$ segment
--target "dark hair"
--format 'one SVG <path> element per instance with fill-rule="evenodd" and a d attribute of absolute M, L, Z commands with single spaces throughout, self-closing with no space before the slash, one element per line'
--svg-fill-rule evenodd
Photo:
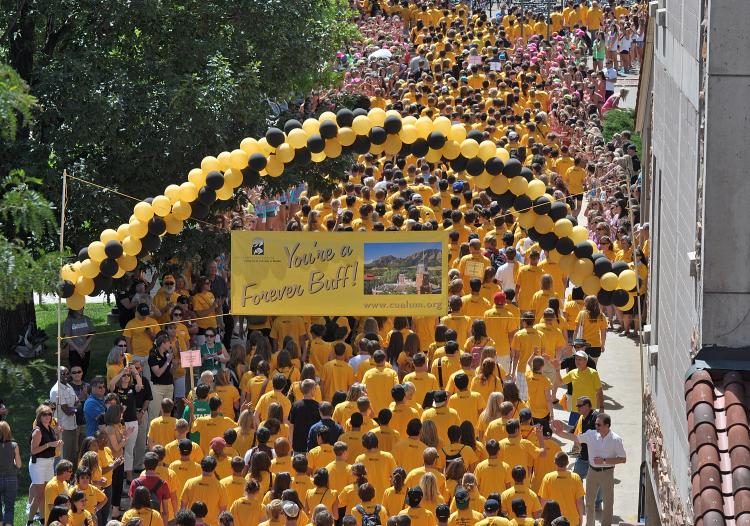
<path fill-rule="evenodd" d="M 151 501 L 150 492 L 148 488 L 144 486 L 140 486 L 135 488 L 132 499 L 131 506 L 136 509 L 147 508 L 151 508 Z"/>
<path fill-rule="evenodd" d="M 196 522 L 196 515 L 192 511 L 187 509 L 176 511 L 174 520 L 177 526 L 195 526 Z"/>
<path fill-rule="evenodd" d="M 552 524 L 552 521 L 557 518 L 562 516 L 561 508 L 557 501 L 553 500 L 547 500 L 544 505 L 542 510 L 541 517 L 543 520 L 543 524 Z"/>

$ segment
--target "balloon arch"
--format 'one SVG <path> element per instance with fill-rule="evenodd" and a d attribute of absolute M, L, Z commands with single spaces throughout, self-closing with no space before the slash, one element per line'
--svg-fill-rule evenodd
<path fill-rule="evenodd" d="M 601 253 L 595 243 L 588 239 L 588 231 L 569 215 L 566 203 L 548 194 L 544 182 L 534 178 L 531 170 L 509 155 L 508 151 L 483 138 L 482 132 L 477 130 L 467 132 L 463 125 L 453 124 L 445 115 L 436 118 L 404 116 L 394 110 L 360 109 L 323 113 L 318 119 L 288 120 L 282 129 L 271 127 L 261 139 L 245 138 L 238 149 L 203 158 L 200 168 L 191 169 L 185 183 L 167 185 L 163 194 L 136 204 L 128 222 L 102 232 L 98 241 L 94 241 L 80 251 L 76 262 L 62 266 L 59 291 L 69 308 L 77 310 L 85 306 L 85 297 L 99 291 L 101 284 L 135 269 L 139 260 L 159 247 L 161 236 L 179 234 L 186 220 L 206 218 L 215 200 L 230 200 L 247 175 L 279 177 L 287 165 L 303 165 L 337 157 L 346 151 L 361 154 L 415 155 L 431 163 L 444 162 L 456 173 L 465 172 L 470 183 L 487 192 L 502 208 L 511 212 L 539 245 L 587 295 L 596 295 L 603 305 L 614 305 L 623 310 L 629 310 L 634 304 L 637 275 L 625 262 L 612 262 Z"/>

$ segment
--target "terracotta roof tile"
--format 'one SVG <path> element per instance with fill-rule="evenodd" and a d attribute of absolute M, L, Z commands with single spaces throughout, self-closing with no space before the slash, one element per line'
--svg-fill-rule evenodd
<path fill-rule="evenodd" d="M 747 416 L 750 405 L 750 374 L 735 371 L 701 370 L 693 373 L 685 384 L 685 394 L 691 469 L 692 496 L 695 524 L 705 526 L 750 526 L 750 421 Z"/>

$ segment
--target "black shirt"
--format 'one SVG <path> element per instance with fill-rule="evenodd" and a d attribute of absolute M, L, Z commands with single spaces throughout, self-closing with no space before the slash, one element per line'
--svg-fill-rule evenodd
<path fill-rule="evenodd" d="M 91 392 L 91 388 L 89 384 L 85 382 L 77 385 L 71 381 L 69 384 L 73 389 L 79 398 L 78 402 L 76 404 L 77 413 L 76 414 L 76 422 L 78 426 L 86 425 L 85 420 L 85 416 L 83 410 L 83 403 L 80 399 L 82 391 L 85 387 L 89 397 Z"/>
<path fill-rule="evenodd" d="M 141 391 L 136 393 L 135 397 L 136 405 L 137 409 L 142 409 L 144 405 L 145 401 L 152 401 L 153 399 L 151 385 L 151 383 L 148 379 L 141 377 L 143 387 Z"/>
<path fill-rule="evenodd" d="M 157 376 L 151 367 L 161 367 L 168 362 L 167 354 L 162 355 L 157 350 L 152 350 L 149 355 L 148 361 L 148 365 L 151 370 L 151 381 L 157 385 L 173 385 L 172 367 L 168 367 L 165 369 L 161 376 Z"/>
<path fill-rule="evenodd" d="M 292 440 L 292 447 L 295 452 L 303 452 L 307 451 L 307 440 L 309 431 L 312 426 L 320 420 L 319 409 L 319 405 L 317 401 L 310 399 L 303 399 L 295 402 L 291 407 L 289 415 L 289 422 L 294 425 Z"/>
<path fill-rule="evenodd" d="M 595 430 L 595 421 L 599 414 L 597 410 L 592 410 L 587 417 L 581 417 L 581 433 L 584 433 L 589 430 Z M 581 443 L 579 458 L 588 461 L 588 452 L 586 443 Z"/>
<path fill-rule="evenodd" d="M 119 386 L 113 392 L 119 396 L 120 404 L 125 407 L 125 411 L 123 415 L 123 422 L 130 422 L 137 421 L 136 398 L 136 392 L 134 387 L 130 386 L 126 388 L 123 388 Z"/>

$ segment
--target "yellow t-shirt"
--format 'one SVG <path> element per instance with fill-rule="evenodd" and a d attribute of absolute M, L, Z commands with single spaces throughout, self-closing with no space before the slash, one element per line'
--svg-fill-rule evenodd
<path fill-rule="evenodd" d="M 193 478 L 201 476 L 202 471 L 199 464 L 194 461 L 183 461 L 179 459 L 169 464 L 169 468 L 174 474 L 173 480 L 174 484 L 174 488 L 169 488 L 174 491 L 175 495 L 181 495 L 187 481 Z"/>
<path fill-rule="evenodd" d="M 437 526 L 437 520 L 433 512 L 424 508 L 418 507 L 420 508 L 407 507 L 399 512 L 399 514 L 408 515 L 411 520 L 411 526 Z"/>
<path fill-rule="evenodd" d="M 452 425 L 460 425 L 461 421 L 459 419 L 458 413 L 453 409 L 446 406 L 435 408 L 430 408 L 424 411 L 421 419 L 422 421 L 431 420 L 435 423 L 438 433 L 440 439 L 445 443 L 449 442 L 447 434 L 448 428 Z"/>
<path fill-rule="evenodd" d="M 71 510 L 68 511 L 68 526 L 83 526 L 86 524 L 92 524 L 92 514 L 87 510 L 85 509 L 81 512 L 75 513 Z M 151 526 L 146 523 L 144 523 L 144 526 Z"/>
<path fill-rule="evenodd" d="M 340 493 L 350 482 L 351 477 L 350 464 L 345 460 L 335 460 L 327 465 L 326 467 L 329 473 L 329 486 L 331 489 Z"/>
<path fill-rule="evenodd" d="M 165 445 L 166 455 L 164 461 L 167 465 L 180 459 L 178 440 L 175 439 Z M 190 459 L 198 464 L 203 459 L 204 455 L 203 451 L 199 444 L 193 442 Z"/>
<path fill-rule="evenodd" d="M 244 489 L 247 482 L 244 477 L 235 475 L 234 474 L 221 479 L 220 483 L 226 493 L 229 502 L 233 503 L 244 495 Z"/>
<path fill-rule="evenodd" d="M 605 317 L 601 313 L 597 319 L 592 321 L 587 311 L 581 310 L 576 319 L 576 324 L 583 324 L 583 337 L 591 347 L 601 347 L 601 331 L 607 329 L 607 322 Z"/>
<path fill-rule="evenodd" d="M 391 390 L 398 382 L 398 377 L 396 372 L 392 369 L 384 366 L 380 366 L 366 372 L 363 379 L 363 382 L 367 389 L 368 398 L 369 398 L 373 412 L 377 414 L 382 409 L 387 407 L 392 399 L 391 394 Z"/>
<path fill-rule="evenodd" d="M 257 496 L 251 497 L 243 496 L 232 503 L 229 510 L 234 518 L 236 526 L 257 526 L 263 513 L 261 503 Z"/>
<path fill-rule="evenodd" d="M 86 495 L 85 502 L 85 510 L 93 515 L 95 512 L 97 504 L 103 504 L 107 499 L 106 495 L 98 488 L 92 484 L 89 484 L 85 489 L 81 488 L 77 485 L 75 485 L 70 488 L 69 495 L 72 496 L 74 492 L 81 491 Z"/>
<path fill-rule="evenodd" d="M 212 292 L 201 292 L 193 296 L 193 307 L 196 312 L 208 310 L 211 312 L 202 316 L 198 315 L 196 322 L 200 329 L 216 328 L 216 320 L 215 315 L 217 311 L 213 304 L 216 300 Z"/>
<path fill-rule="evenodd" d="M 49 515 L 56 497 L 62 494 L 68 494 L 70 486 L 67 481 L 59 481 L 56 476 L 46 483 L 44 492 L 45 502 L 45 512 L 44 516 L 45 522 Z"/>
<path fill-rule="evenodd" d="M 354 372 L 352 368 L 346 361 L 335 359 L 325 364 L 321 373 L 321 381 L 323 385 L 323 395 L 326 400 L 331 400 L 336 391 L 341 391 L 346 392 L 355 381 Z"/>
<path fill-rule="evenodd" d="M 139 357 L 147 357 L 153 346 L 153 342 L 151 338 L 146 332 L 147 329 L 153 336 L 160 330 L 155 319 L 148 316 L 142 319 L 134 318 L 127 323 L 123 332 L 125 337 L 130 339 L 132 351 L 132 354 Z"/>
<path fill-rule="evenodd" d="M 556 500 L 560 506 L 562 514 L 570 520 L 572 524 L 577 524 L 581 521 L 578 512 L 577 503 L 585 494 L 582 482 L 578 474 L 568 471 L 560 471 L 558 470 L 545 475 L 540 487 L 539 496 L 546 500 Z"/>
<path fill-rule="evenodd" d="M 143 526 L 160 526 L 163 524 L 161 514 L 157 511 L 147 507 L 139 509 L 131 508 L 124 513 L 121 520 L 124 525 L 132 518 L 140 518 L 142 522 Z"/>
<path fill-rule="evenodd" d="M 552 387 L 551 383 L 543 374 L 539 373 L 535 374 L 531 370 L 527 370 L 525 375 L 528 388 L 528 404 L 534 418 L 543 418 L 550 414 L 547 401 L 547 395 Z"/>
<path fill-rule="evenodd" d="M 524 466 L 529 474 L 531 471 L 531 467 L 535 458 L 539 456 L 541 450 L 534 445 L 531 441 L 517 437 L 513 438 L 507 437 L 500 442 L 501 448 L 498 456 L 501 460 L 514 467 L 518 465 Z"/>
<path fill-rule="evenodd" d="M 519 357 L 517 371 L 523 373 L 526 369 L 528 360 L 537 348 L 540 352 L 542 348 L 542 342 L 541 333 L 533 327 L 529 328 L 527 327 L 516 332 L 511 343 L 511 348 L 519 353 Z"/>
<path fill-rule="evenodd" d="M 399 466 L 403 467 L 407 473 L 421 466 L 423 461 L 422 455 L 426 446 L 421 441 L 410 438 L 405 438 L 395 444 L 392 451 L 394 458 Z"/>
<path fill-rule="evenodd" d="M 512 469 L 508 464 L 497 458 L 489 458 L 478 463 L 474 470 L 474 474 L 477 479 L 480 493 L 487 496 L 491 493 L 502 493 L 514 483 L 511 474 Z"/>
<path fill-rule="evenodd" d="M 200 435 L 199 444 L 203 451 L 208 451 L 210 447 L 210 443 L 213 438 L 222 437 L 224 432 L 228 429 L 234 428 L 237 424 L 231 418 L 224 416 L 220 416 L 212 417 L 209 415 L 194 419 L 191 431 Z"/>
<path fill-rule="evenodd" d="M 533 299 L 534 295 L 541 287 L 541 278 L 544 272 L 538 266 L 528 265 L 524 265 L 520 267 L 516 282 L 517 287 L 519 290 L 517 297 L 517 304 L 521 311 L 533 310 Z"/>
<path fill-rule="evenodd" d="M 388 452 L 375 450 L 373 451 L 368 451 L 360 455 L 356 458 L 355 462 L 364 464 L 367 474 L 368 482 L 374 486 L 376 495 L 382 495 L 385 490 L 389 485 L 390 475 L 397 465 L 392 454 Z"/>
<path fill-rule="evenodd" d="M 309 470 L 314 473 L 317 469 L 325 467 L 332 462 L 335 461 L 335 456 L 332 445 L 324 443 L 324 444 L 316 446 L 307 453 L 308 465 Z"/>
<path fill-rule="evenodd" d="M 597 371 L 588 367 L 581 371 L 576 368 L 562 377 L 562 384 L 572 383 L 573 392 L 572 397 L 574 401 L 580 397 L 585 396 L 589 398 L 593 404 L 598 404 L 597 391 L 602 387 L 599 375 Z"/>
<path fill-rule="evenodd" d="M 278 403 L 282 408 L 284 416 L 288 417 L 291 407 L 291 402 L 287 396 L 282 392 L 273 390 L 261 396 L 256 405 L 255 410 L 262 421 L 268 418 L 268 408 L 273 403 Z"/>
<path fill-rule="evenodd" d="M 427 392 L 438 390 L 439 386 L 435 375 L 425 371 L 416 371 L 406 375 L 403 380 L 404 383 L 411 382 L 415 387 L 414 400 L 421 404 Z M 445 383 L 450 375 L 444 370 L 443 375 Z"/>
<path fill-rule="evenodd" d="M 519 498 L 523 499 L 526 505 L 527 516 L 531 517 L 540 512 L 541 512 L 541 505 L 537 495 L 525 485 L 515 485 L 501 494 L 501 508 L 506 512 L 509 519 L 515 519 L 516 517 L 512 510 L 511 504 L 514 499 Z"/>
<path fill-rule="evenodd" d="M 169 416 L 160 416 L 151 421 L 148 432 L 148 438 L 154 443 L 164 446 L 173 440 L 175 436 L 176 422 L 176 418 Z"/>
<path fill-rule="evenodd" d="M 467 420 L 473 424 L 476 429 L 479 414 L 483 411 L 486 402 L 479 393 L 467 390 L 458 392 L 449 397 L 448 406 L 456 411 L 460 422 Z"/>
<path fill-rule="evenodd" d="M 218 526 L 218 514 L 222 508 L 227 509 L 230 504 L 225 490 L 213 474 L 205 477 L 203 475 L 191 479 L 186 482 L 180 497 L 180 501 L 185 502 L 189 508 L 195 502 L 200 500 L 204 502 L 208 509 L 208 513 L 204 520 L 206 524 L 213 526 Z"/>

